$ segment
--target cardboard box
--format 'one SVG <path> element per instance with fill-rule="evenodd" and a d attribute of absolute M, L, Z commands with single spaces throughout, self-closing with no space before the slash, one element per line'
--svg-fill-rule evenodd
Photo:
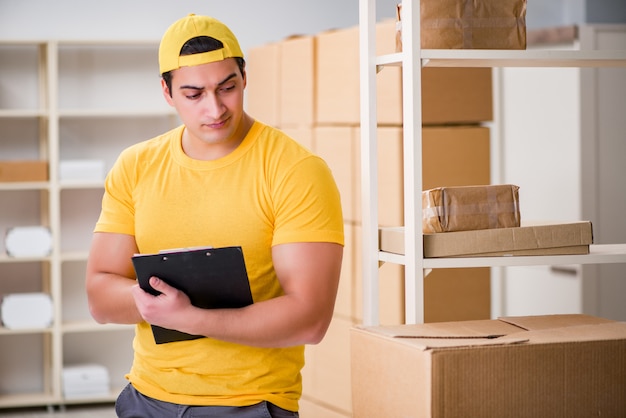
<path fill-rule="evenodd" d="M 475 126 L 434 127 L 423 127 L 422 133 L 423 167 L 423 189 L 444 186 L 465 186 L 473 184 L 487 184 L 490 179 L 490 128 Z M 402 224 L 404 215 L 403 198 L 403 132 L 401 127 L 379 127 L 377 131 L 378 141 L 378 163 L 379 225 L 390 226 Z M 329 127 L 321 127 L 316 138 L 316 149 L 335 171 L 345 172 L 344 176 L 349 176 L 344 180 L 353 190 L 351 203 L 347 202 L 342 195 L 342 202 L 347 220 L 361 222 L 362 201 L 360 155 L 360 128 L 355 128 L 351 136 L 346 132 L 351 128 Z M 335 142 L 349 137 L 354 142 L 353 149 L 357 153 L 354 158 L 348 158 L 342 144 Z M 353 164 L 352 170 L 348 170 L 348 164 Z M 329 134 L 333 132 L 334 137 Z"/>
<path fill-rule="evenodd" d="M 496 1 L 480 0 L 422 0 L 420 4 L 420 24 L 421 48 L 426 49 L 526 49 L 526 0 L 500 0 Z M 400 3 L 397 7 L 397 16 L 396 51 L 402 51 L 402 9 Z"/>
<path fill-rule="evenodd" d="M 48 181 L 48 164 L 46 161 L 30 160 L 16 160 L 14 161 L 0 161 L 0 182 L 18 182 L 41 181 Z"/>
<path fill-rule="evenodd" d="M 356 327 L 351 329 L 351 362 L 353 413 L 354 418 L 369 417 L 500 417 L 504 416 L 555 417 L 626 416 L 626 323 L 583 315 L 550 315 L 530 317 L 515 317 L 487 320 L 379 327 Z"/>
<path fill-rule="evenodd" d="M 316 36 L 316 49 L 315 116 L 317 125 L 334 125 L 339 124 L 360 125 L 360 99 L 359 70 L 359 27 L 351 27 L 343 29 L 322 32 Z M 422 72 L 422 121 L 423 125 L 451 123 L 475 123 L 493 120 L 492 101 L 492 70 L 488 68 L 425 68 Z M 400 66 L 386 66 L 376 76 L 377 120 L 380 125 L 398 126 L 402 125 L 402 71 Z M 381 55 L 394 53 L 395 20 L 388 20 L 376 24 L 376 54 Z"/>
<path fill-rule="evenodd" d="M 279 43 L 280 47 L 279 57 L 281 78 L 279 84 L 279 123 L 281 127 L 294 126 L 312 126 L 315 120 L 315 36 L 295 36 L 286 39 Z"/>
<path fill-rule="evenodd" d="M 254 118 L 266 124 L 280 128 L 280 104 L 279 95 L 281 79 L 280 68 L 280 44 L 277 42 L 263 45 L 250 49 L 246 55 L 246 75 L 247 79 L 246 90 L 246 111 Z"/>
<path fill-rule="evenodd" d="M 422 71 L 422 125 L 465 124 L 493 121 L 492 68 L 442 68 L 424 67 Z"/>
<path fill-rule="evenodd" d="M 422 191 L 422 225 L 424 233 L 434 233 L 499 228 L 512 227 L 520 227 L 519 187 L 515 185 L 485 185 L 483 186 L 441 187 Z"/>
<path fill-rule="evenodd" d="M 523 223 L 520 227 L 451 232 L 431 234 L 424 234 L 423 238 L 424 248 L 424 257 L 459 257 L 545 255 L 584 254 L 589 254 L 589 245 L 593 243 L 592 223 L 588 221 L 581 221 L 568 223 L 537 223 L 532 226 L 530 222 Z M 381 250 L 404 255 L 404 227 L 381 227 L 379 231 L 379 241 Z"/>
<path fill-rule="evenodd" d="M 491 176 L 490 171 L 490 128 L 481 126 L 445 126 L 437 127 L 429 126 L 422 129 L 422 168 L 423 178 L 422 191 L 443 186 L 450 187 L 480 184 L 489 184 Z"/>
<path fill-rule="evenodd" d="M 315 112 L 317 125 L 360 125 L 359 42 L 359 26 L 354 26 L 347 28 L 326 31 L 316 35 L 316 71 L 317 77 L 315 85 L 316 105 Z M 402 96 L 401 69 L 396 66 L 387 68 L 377 75 L 377 103 L 377 117 L 380 124 L 398 125 L 402 124 Z M 378 24 L 376 28 L 377 36 L 377 54 L 393 53 L 393 41 L 389 42 L 389 38 L 393 32 L 394 21 L 390 21 L 385 24 Z"/>

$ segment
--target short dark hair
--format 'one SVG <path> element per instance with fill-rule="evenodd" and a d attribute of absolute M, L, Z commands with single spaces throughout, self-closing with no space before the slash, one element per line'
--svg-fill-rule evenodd
<path fill-rule="evenodd" d="M 199 36 L 191 39 L 186 42 L 181 49 L 179 56 L 190 55 L 217 50 L 223 48 L 224 46 L 222 42 L 214 38 L 206 36 Z M 172 72 L 169 71 L 162 74 L 161 75 L 165 82 L 171 95 L 172 94 L 171 90 Z M 242 76 L 244 76 L 245 70 L 245 60 L 241 57 L 235 57 L 238 66 Z"/>

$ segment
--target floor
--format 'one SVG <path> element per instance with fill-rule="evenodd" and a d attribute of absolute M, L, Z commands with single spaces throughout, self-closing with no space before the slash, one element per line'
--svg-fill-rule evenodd
<path fill-rule="evenodd" d="M 67 406 L 63 409 L 55 408 L 53 411 L 46 408 L 19 408 L 7 410 L 0 409 L 0 417 L 3 418 L 116 418 L 113 404 L 104 404 L 106 405 L 78 406 Z"/>

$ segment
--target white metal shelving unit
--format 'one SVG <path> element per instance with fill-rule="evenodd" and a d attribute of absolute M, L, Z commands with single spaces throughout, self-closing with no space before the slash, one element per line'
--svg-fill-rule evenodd
<path fill-rule="evenodd" d="M 84 289 L 84 273 L 92 230 L 99 213 L 103 181 L 59 180 L 59 161 L 77 159 L 102 159 L 109 170 L 122 148 L 166 131 L 179 123 L 175 113 L 162 99 L 157 66 L 158 41 L 60 41 L 56 40 L 0 41 L 0 159 L 46 160 L 49 167 L 49 181 L 0 183 L 0 237 L 12 226 L 42 225 L 50 228 L 53 245 L 51 254 L 44 257 L 15 258 L 6 254 L 4 243 L 0 240 L 0 294 L 36 291 L 49 294 L 53 302 L 53 322 L 49 327 L 32 329 L 10 329 L 0 325 L 0 409 L 27 406 L 45 406 L 114 401 L 125 382 L 124 376 L 131 364 L 133 327 L 126 325 L 99 325 L 90 317 Z M 109 395 L 68 400 L 63 394 L 62 371 L 64 366 L 83 363 L 100 363 L 109 369 L 111 391 Z"/>
<path fill-rule="evenodd" d="M 626 263 L 626 244 L 604 245 L 592 245 L 588 255 L 448 258 L 427 259 L 423 258 L 423 237 L 421 227 L 422 160 L 421 103 L 421 68 L 426 66 L 439 67 L 626 67 L 626 50 L 610 51 L 450 50 L 421 50 L 420 45 L 420 0 L 402 1 L 402 52 L 381 56 L 375 56 L 376 0 L 360 0 L 359 10 L 360 30 L 361 156 L 362 184 L 364 325 L 375 325 L 379 324 L 378 292 L 379 294 L 378 271 L 380 261 L 405 265 L 405 323 L 420 323 L 424 322 L 424 276 L 429 269 L 438 268 L 614 263 Z M 376 95 L 376 73 L 386 65 L 402 65 L 403 71 L 404 217 L 404 234 L 405 256 L 379 251 L 378 232 L 377 182 Z"/>

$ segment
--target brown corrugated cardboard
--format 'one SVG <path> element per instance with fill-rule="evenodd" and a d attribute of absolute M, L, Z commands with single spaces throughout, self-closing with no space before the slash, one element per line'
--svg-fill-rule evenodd
<path fill-rule="evenodd" d="M 356 327 L 351 330 L 353 417 L 498 417 L 506 416 L 559 417 L 626 416 L 626 327 L 626 323 L 583 315 L 550 315 L 534 317 L 513 317 L 496 320 L 472 321 L 380 327 Z"/>
<path fill-rule="evenodd" d="M 296 126 L 310 126 L 314 124 L 315 118 L 314 112 L 315 108 L 315 36 L 293 36 L 279 43 L 280 47 L 279 68 L 281 78 L 279 85 L 279 123 L 281 127 Z"/>
<path fill-rule="evenodd" d="M 491 318 L 491 268 L 461 268 L 433 269 L 424 279 L 424 323 L 467 320 L 487 319 Z"/>
<path fill-rule="evenodd" d="M 344 411 L 351 411 L 350 364 L 350 328 L 356 324 L 352 320 L 340 318 L 334 316 L 323 341 L 315 345 L 307 345 L 305 354 L 307 366 L 303 372 L 303 379 L 307 378 L 303 386 L 303 394 L 310 398 L 315 398 Z"/>
<path fill-rule="evenodd" d="M 344 124 L 358 125 L 360 121 L 360 100 L 359 77 L 354 76 L 359 73 L 359 48 L 358 27 L 322 32 L 316 36 L 316 123 L 321 125 Z M 425 68 L 422 74 L 422 121 L 423 125 L 474 123 L 492 120 L 492 71 L 488 68 Z M 400 66 L 387 66 L 376 75 L 377 87 L 377 120 L 379 124 L 398 126 L 402 124 L 402 75 Z M 395 21 L 389 20 L 376 24 L 376 54 L 381 55 L 394 53 Z"/>
<path fill-rule="evenodd" d="M 565 223 L 523 223 L 521 227 L 439 233 L 433 234 L 424 234 L 424 257 L 457 257 L 535 255 L 584 254 L 589 253 L 589 245 L 593 243 L 592 223 L 588 221 Z M 404 254 L 404 227 L 383 227 L 379 230 L 381 250 L 400 254 Z"/>
<path fill-rule="evenodd" d="M 280 127 L 280 104 L 279 95 L 281 79 L 280 68 L 280 43 L 276 42 L 263 45 L 250 49 L 246 55 L 246 75 L 247 79 L 246 90 L 246 110 L 252 117 L 272 126 Z"/>
<path fill-rule="evenodd" d="M 422 145 L 423 159 L 422 163 L 423 181 L 423 190 L 444 186 L 450 187 L 457 186 L 466 186 L 474 184 L 490 184 L 490 129 L 482 126 L 429 126 L 422 129 Z"/>
<path fill-rule="evenodd" d="M 46 161 L 28 160 L 16 160 L 14 161 L 0 161 L 0 182 L 18 182 L 41 181 L 48 181 L 48 164 Z"/>
<path fill-rule="evenodd" d="M 315 84 L 316 104 L 316 124 L 321 125 L 332 125 L 339 124 L 358 125 L 360 121 L 359 50 L 359 29 L 357 25 L 352 27 L 322 32 L 316 36 L 316 69 L 317 79 Z M 401 125 L 402 119 L 401 71 L 399 67 L 389 67 L 377 74 L 377 110 L 378 122 L 382 124 Z M 384 41 L 393 34 L 392 20 L 385 25 L 377 25 L 377 54 L 393 53 L 393 42 L 389 43 Z"/>
<path fill-rule="evenodd" d="M 491 121 L 493 117 L 492 68 L 437 68 L 427 67 L 422 69 L 422 125 L 468 124 Z"/>
<path fill-rule="evenodd" d="M 435 233 L 472 230 L 514 227 L 520 227 L 519 187 L 515 185 L 483 185 L 480 186 L 440 187 L 422 191 L 422 227 L 424 233 Z"/>
<path fill-rule="evenodd" d="M 496 1 L 478 0 L 422 0 L 420 4 L 420 22 L 421 48 L 426 49 L 526 49 L 526 0 L 500 0 Z M 395 38 L 397 52 L 402 50 L 401 14 L 402 10 L 400 3 L 397 8 L 398 31 Z"/>
<path fill-rule="evenodd" d="M 354 175 L 357 166 L 358 152 L 358 143 L 357 132 L 354 127 L 344 126 L 316 126 L 313 131 L 314 141 L 314 152 L 326 161 L 332 172 L 340 193 L 344 219 L 346 221 L 354 221 L 357 205 L 355 194 L 356 190 L 353 183 Z"/>

